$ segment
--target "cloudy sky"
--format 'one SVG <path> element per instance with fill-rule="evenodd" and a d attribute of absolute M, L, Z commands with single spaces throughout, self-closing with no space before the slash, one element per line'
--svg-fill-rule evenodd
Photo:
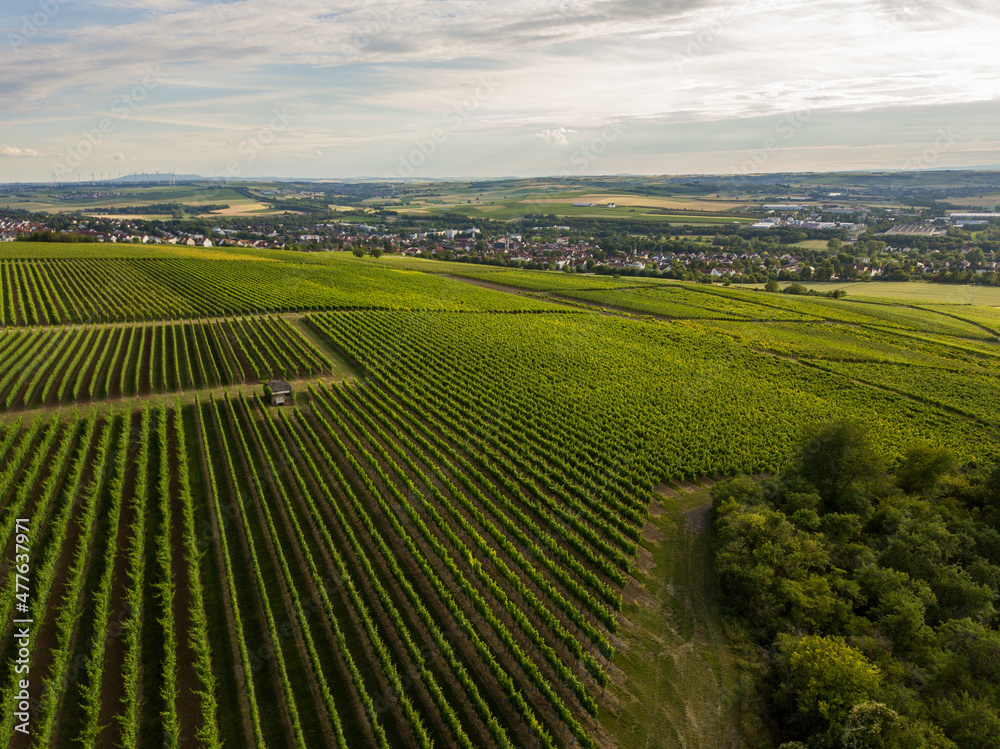
<path fill-rule="evenodd" d="M 0 9 L 0 181 L 49 181 L 154 171 L 237 177 L 480 177 L 624 173 L 649 174 L 927 168 L 1000 165 L 1000 7 L 992 0 L 429 0 L 4 0 Z"/>

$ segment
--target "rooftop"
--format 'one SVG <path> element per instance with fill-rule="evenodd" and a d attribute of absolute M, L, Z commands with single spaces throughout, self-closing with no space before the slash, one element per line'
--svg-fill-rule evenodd
<path fill-rule="evenodd" d="M 267 383 L 268 387 L 273 394 L 290 394 L 292 391 L 291 385 L 287 381 L 279 380 L 272 380 Z"/>

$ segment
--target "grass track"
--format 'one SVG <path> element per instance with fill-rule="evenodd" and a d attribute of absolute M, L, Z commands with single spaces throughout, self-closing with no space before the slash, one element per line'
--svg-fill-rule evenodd
<path fill-rule="evenodd" d="M 719 611 L 718 588 L 712 565 L 711 534 L 708 528 L 708 491 L 698 486 L 692 491 L 671 492 L 672 496 L 658 495 L 643 536 L 636 575 L 639 580 L 626 587 L 621 647 L 615 659 L 615 674 L 599 720 L 622 749 L 751 749 L 765 734 L 755 717 L 752 686 L 755 677 L 753 660 L 743 655 L 738 633 L 729 627 Z M 735 694 L 751 695 L 741 705 Z"/>

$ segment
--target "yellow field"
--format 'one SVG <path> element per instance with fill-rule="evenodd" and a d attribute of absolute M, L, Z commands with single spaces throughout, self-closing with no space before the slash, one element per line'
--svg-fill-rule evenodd
<path fill-rule="evenodd" d="M 268 205 L 258 202 L 248 202 L 243 204 L 231 205 L 230 208 L 214 211 L 204 215 L 208 216 L 215 215 L 233 216 L 250 214 L 265 211 L 269 209 Z"/>
<path fill-rule="evenodd" d="M 105 219 L 110 218 L 125 220 L 162 220 L 166 217 L 165 214 L 114 214 L 112 217 L 107 214 L 89 212 L 83 214 L 90 218 L 101 218 Z"/>

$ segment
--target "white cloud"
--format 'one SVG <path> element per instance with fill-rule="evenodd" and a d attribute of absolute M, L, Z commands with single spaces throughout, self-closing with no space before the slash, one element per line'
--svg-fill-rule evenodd
<path fill-rule="evenodd" d="M 546 129 L 540 132 L 536 133 L 536 136 L 550 143 L 562 146 L 568 146 L 569 142 L 566 136 L 569 133 L 575 133 L 576 130 L 560 127 L 555 129 Z"/>
<path fill-rule="evenodd" d="M 17 158 L 22 157 L 39 157 L 43 154 L 33 149 L 20 148 L 11 146 L 4 144 L 0 144 L 0 156 Z"/>

